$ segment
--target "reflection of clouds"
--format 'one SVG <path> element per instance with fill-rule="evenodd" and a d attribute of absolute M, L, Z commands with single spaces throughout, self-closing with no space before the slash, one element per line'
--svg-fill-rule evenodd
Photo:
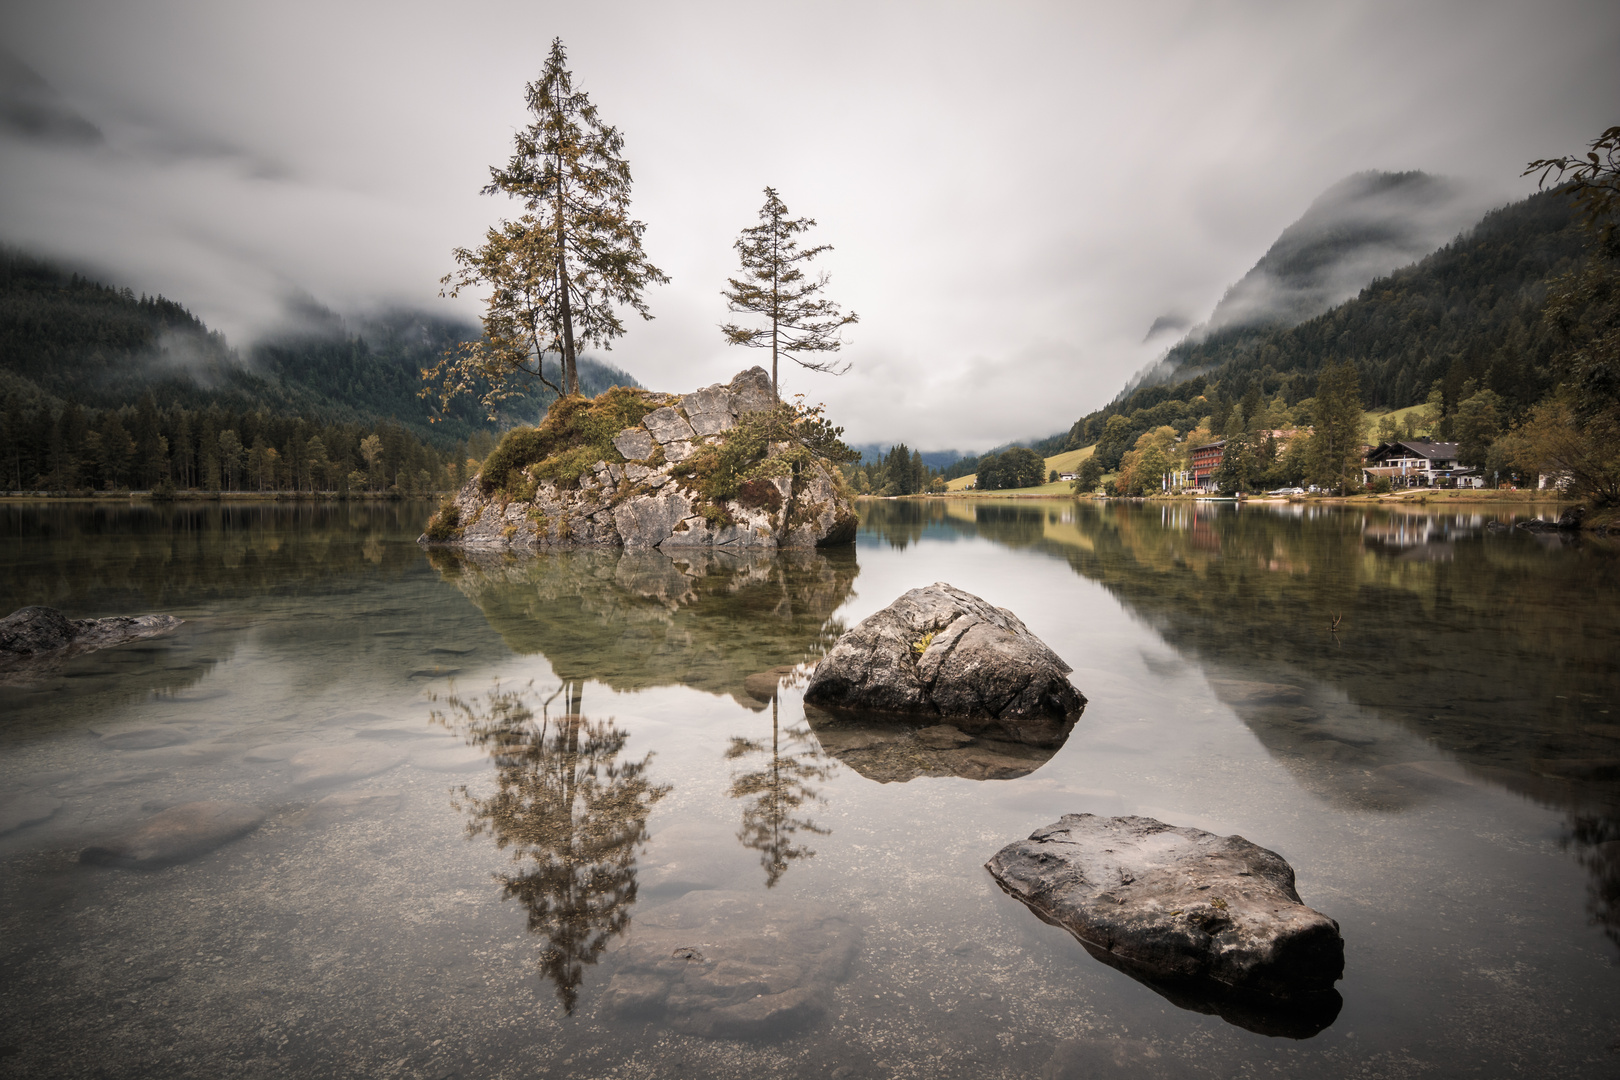
<path fill-rule="evenodd" d="M 574 1009 L 585 965 L 595 963 L 609 942 L 628 928 L 636 893 L 636 857 L 648 838 L 645 824 L 652 805 L 669 793 L 669 785 L 653 785 L 646 776 L 651 753 L 638 761 L 618 762 L 629 735 L 612 721 L 593 721 L 580 714 L 580 685 L 567 682 L 543 704 L 537 721 L 532 703 L 532 684 L 517 690 L 504 689 L 498 682 L 481 698 L 446 697 L 432 718 L 489 754 L 496 767 L 497 792 L 483 799 L 461 786 L 453 802 L 467 817 L 467 836 L 490 835 L 498 850 L 509 851 L 514 870 L 497 876 L 505 899 L 518 899 L 528 910 L 528 929 L 546 940 L 540 958 L 541 973 L 555 984 L 566 1011 Z M 550 715 L 550 706 L 561 695 L 559 716 Z"/>
<path fill-rule="evenodd" d="M 814 850 L 797 841 L 798 834 L 830 835 L 830 830 L 815 823 L 807 814 L 799 812 L 806 804 L 824 801 L 813 783 L 826 781 L 834 771 L 807 724 L 784 729 L 779 720 L 779 695 L 771 695 L 771 742 L 733 737 L 725 755 L 728 761 L 745 762 L 758 767 L 733 775 L 729 795 L 744 802 L 739 840 L 744 846 L 759 851 L 767 887 L 775 887 L 792 861 L 814 856 Z"/>

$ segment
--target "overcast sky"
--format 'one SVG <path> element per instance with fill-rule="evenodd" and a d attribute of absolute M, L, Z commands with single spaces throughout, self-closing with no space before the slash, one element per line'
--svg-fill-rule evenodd
<path fill-rule="evenodd" d="M 1359 169 L 1424 169 L 1461 179 L 1483 200 L 1505 201 L 1534 189 L 1518 175 L 1527 159 L 1578 150 L 1620 116 L 1620 5 L 1601 2 L 1187 3 L 662 3 L 440 2 L 226 4 L 56 1 L 0 8 L 0 41 L 105 138 L 70 129 L 0 141 L 0 240 L 94 266 L 139 290 L 175 297 L 241 345 L 275 324 L 287 297 L 300 290 L 345 313 L 394 304 L 432 307 L 453 246 L 472 243 L 513 205 L 477 193 L 525 120 L 523 93 L 555 35 L 564 38 L 577 82 L 624 135 L 649 256 L 673 281 L 648 293 L 655 322 L 635 322 L 607 357 L 655 389 L 684 390 L 725 378 L 761 355 L 723 344 L 721 287 L 736 265 L 731 245 L 772 184 L 794 213 L 817 217 L 833 297 L 861 315 L 844 353 L 854 369 L 841 378 L 784 371 L 784 389 L 824 401 L 852 439 L 969 450 L 1057 431 L 1106 401 L 1167 342 L 1142 343 L 1156 316 L 1200 318 L 1325 187 Z"/>

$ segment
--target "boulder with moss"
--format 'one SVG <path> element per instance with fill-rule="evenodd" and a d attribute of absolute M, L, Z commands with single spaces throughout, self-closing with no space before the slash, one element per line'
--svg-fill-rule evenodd
<path fill-rule="evenodd" d="M 756 366 L 723 383 L 680 396 L 617 386 L 592 399 L 577 397 L 557 401 L 539 427 L 509 430 L 475 477 L 438 509 L 420 542 L 466 548 L 533 550 L 585 546 L 669 549 L 699 547 L 758 550 L 831 546 L 854 541 L 853 495 L 837 466 L 855 456 L 819 411 L 777 402 L 767 372 Z"/>

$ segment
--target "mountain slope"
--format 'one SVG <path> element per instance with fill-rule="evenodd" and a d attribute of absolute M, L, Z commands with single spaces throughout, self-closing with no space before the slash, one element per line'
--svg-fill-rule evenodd
<path fill-rule="evenodd" d="M 472 399 L 461 399 L 447 416 L 435 416 L 430 403 L 420 398 L 421 371 L 453 344 L 478 336 L 471 323 L 400 310 L 351 325 L 313 304 L 299 311 L 301 329 L 257 343 L 243 354 L 176 302 L 107 286 L 14 251 L 0 251 L 0 391 L 31 405 L 40 397 L 100 408 L 130 405 L 149 390 L 161 404 L 200 408 L 215 405 L 238 411 L 262 409 L 327 421 L 375 421 L 390 418 L 439 441 L 461 439 L 490 423 Z M 614 385 L 637 385 L 633 378 L 612 366 L 581 358 L 581 387 L 590 395 Z M 514 419 L 534 422 L 546 399 L 533 395 L 513 401 L 507 413 Z"/>
<path fill-rule="evenodd" d="M 1577 265 L 1588 243 L 1563 192 L 1547 191 L 1489 213 L 1475 228 L 1419 262 L 1372 282 L 1355 298 L 1296 326 L 1226 330 L 1172 350 L 1175 373 L 1159 385 L 1141 386 L 1075 423 L 1065 444 L 1074 447 L 1095 443 L 1110 415 L 1132 416 L 1131 431 L 1147 430 L 1151 414 L 1164 413 L 1171 402 L 1190 403 L 1198 394 L 1234 400 L 1254 390 L 1269 398 L 1281 393 L 1291 405 L 1314 394 L 1316 373 L 1328 363 L 1351 362 L 1359 369 L 1362 400 L 1367 407 L 1397 408 L 1422 403 L 1437 380 L 1450 407 L 1469 378 L 1501 395 L 1513 416 L 1521 413 L 1550 389 L 1549 359 L 1555 346 L 1541 316 L 1549 280 Z"/>
<path fill-rule="evenodd" d="M 1198 346 L 1213 338 L 1246 340 L 1270 330 L 1295 326 L 1350 299 L 1372 281 L 1429 254 L 1479 220 L 1480 206 L 1462 188 L 1448 180 L 1416 171 L 1399 173 L 1365 172 L 1352 175 L 1324 191 L 1297 221 L 1288 226 L 1243 278 L 1229 288 L 1206 322 L 1196 327 L 1126 387 L 1125 394 L 1140 386 L 1192 377 Z"/>

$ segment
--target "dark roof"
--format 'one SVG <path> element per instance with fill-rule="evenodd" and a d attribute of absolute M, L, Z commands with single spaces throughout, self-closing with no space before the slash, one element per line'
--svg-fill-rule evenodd
<path fill-rule="evenodd" d="M 1191 448 L 1192 451 L 1200 450 L 1224 446 L 1228 440 L 1222 439 L 1212 442 L 1198 445 Z"/>
<path fill-rule="evenodd" d="M 1381 444 L 1368 455 L 1369 459 L 1381 459 L 1393 456 L 1405 456 L 1418 457 L 1433 460 L 1456 460 L 1458 453 L 1458 444 L 1454 442 L 1435 442 L 1423 440 L 1401 440 Z M 1405 450 L 1406 454 L 1397 454 L 1397 450 Z"/>

